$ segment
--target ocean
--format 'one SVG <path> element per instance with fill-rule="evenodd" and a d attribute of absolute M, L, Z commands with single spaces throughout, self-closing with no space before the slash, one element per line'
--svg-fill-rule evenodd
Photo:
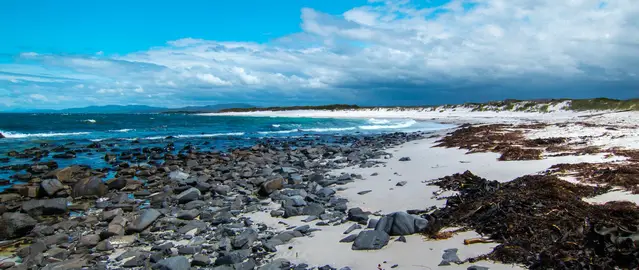
<path fill-rule="evenodd" d="M 89 165 L 93 168 L 108 168 L 112 167 L 104 159 L 104 153 L 80 150 L 75 152 L 77 158 L 69 159 L 54 159 L 52 153 L 38 159 L 9 157 L 8 152 L 13 151 L 21 152 L 27 149 L 39 148 L 54 149 L 59 146 L 67 150 L 82 149 L 91 144 L 98 145 L 106 152 L 141 151 L 145 148 L 156 147 L 165 147 L 169 143 L 178 151 L 188 145 L 196 146 L 201 151 L 225 151 L 231 148 L 250 146 L 267 138 L 284 139 L 311 138 L 322 141 L 328 141 L 332 138 L 344 135 L 363 136 L 391 132 L 408 132 L 437 130 L 453 127 L 449 125 L 405 119 L 350 119 L 316 118 L 252 117 L 220 116 L 210 116 L 190 114 L 0 114 L 0 132 L 6 137 L 0 140 L 0 181 L 13 182 L 12 175 L 22 172 L 9 169 L 11 165 L 26 164 L 55 160 L 61 168 L 75 164 Z"/>

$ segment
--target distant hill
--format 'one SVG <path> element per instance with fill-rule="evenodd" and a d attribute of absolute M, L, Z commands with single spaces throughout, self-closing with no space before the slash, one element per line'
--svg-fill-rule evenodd
<path fill-rule="evenodd" d="M 218 112 L 222 110 L 234 108 L 242 109 L 249 108 L 257 108 L 254 106 L 249 104 L 237 103 L 231 103 L 229 104 L 221 104 L 202 106 L 190 106 L 179 108 L 171 108 L 155 107 L 143 105 L 115 105 L 95 106 L 91 106 L 79 108 L 73 108 L 57 110 L 26 110 L 14 111 L 12 112 L 45 113 L 95 113 L 106 114 L 125 113 L 123 114 L 132 113 L 203 113 Z"/>
<path fill-rule="evenodd" d="M 233 109 L 238 109 L 255 108 L 255 106 L 249 104 L 239 103 L 230 103 L 228 104 L 222 104 L 202 106 L 189 106 L 181 108 L 166 109 L 162 112 L 167 113 L 190 113 L 219 112 L 224 110 Z"/>

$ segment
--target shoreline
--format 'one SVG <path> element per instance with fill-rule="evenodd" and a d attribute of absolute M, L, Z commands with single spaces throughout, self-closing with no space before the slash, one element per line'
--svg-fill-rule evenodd
<path fill-rule="evenodd" d="M 0 267 L 21 261 L 24 266 L 48 264 L 99 267 L 139 267 L 176 263 L 181 266 L 210 268 L 214 266 L 247 269 L 309 268 L 330 265 L 336 269 L 374 269 L 379 265 L 384 269 L 437 269 L 446 253 L 452 261 L 451 269 L 466 269 L 472 265 L 494 269 L 521 268 L 532 261 L 501 263 L 486 259 L 502 241 L 485 244 L 464 245 L 465 239 L 491 236 L 478 234 L 469 227 L 444 239 L 434 240 L 434 235 L 421 231 L 411 231 L 401 243 L 398 235 L 389 236 L 388 244 L 367 246 L 368 251 L 352 250 L 353 243 L 340 243 L 340 239 L 352 234 L 355 240 L 363 236 L 368 224 L 396 212 L 413 213 L 412 218 L 433 228 L 441 222 L 430 219 L 441 211 L 459 211 L 446 205 L 447 199 L 462 195 L 465 190 L 446 190 L 433 185 L 432 181 L 468 171 L 479 177 L 509 185 L 513 179 L 527 175 L 537 177 L 554 177 L 567 185 L 598 188 L 592 196 L 581 198 L 585 203 L 598 205 L 612 201 L 629 200 L 637 210 L 639 195 L 632 193 L 634 174 L 625 167 L 637 165 L 639 144 L 636 113 L 625 112 L 620 115 L 592 115 L 584 120 L 578 115 L 550 120 L 522 118 L 494 119 L 480 125 L 468 125 L 427 133 L 394 133 L 351 139 L 346 136 L 333 146 L 303 141 L 273 142 L 223 153 L 200 152 L 195 148 L 182 149 L 179 155 L 163 154 L 165 163 L 157 166 L 139 166 L 117 162 L 113 164 L 118 173 L 105 182 L 93 180 L 103 172 L 81 167 L 54 168 L 31 165 L 29 183 L 0 194 L 3 217 L 0 224 L 10 229 L 2 239 L 16 239 L 27 244 L 6 251 Z M 598 167 L 602 164 L 608 168 L 606 176 L 600 178 Z M 470 120 L 457 122 L 463 124 L 481 119 L 476 116 Z M 352 209 L 359 209 L 362 213 L 350 216 Z M 125 153 L 114 157 L 120 162 Z"/>

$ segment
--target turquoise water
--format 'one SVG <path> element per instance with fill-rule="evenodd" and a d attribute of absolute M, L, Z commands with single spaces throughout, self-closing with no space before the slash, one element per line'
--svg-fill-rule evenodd
<path fill-rule="evenodd" d="M 6 138 L 0 140 L 0 158 L 6 158 L 9 151 L 13 150 L 20 151 L 34 147 L 50 149 L 57 146 L 61 146 L 72 149 L 84 149 L 89 144 L 98 143 L 110 153 L 126 152 L 141 152 L 144 148 L 157 147 L 165 148 L 171 142 L 176 152 L 188 145 L 197 147 L 200 151 L 224 151 L 230 148 L 250 146 L 261 140 L 271 138 L 284 139 L 313 138 L 318 140 L 329 141 L 337 135 L 368 135 L 389 132 L 438 130 L 452 126 L 429 122 L 422 122 L 409 119 L 350 119 L 259 117 L 206 116 L 187 114 L 0 114 L 0 131 Z M 95 168 L 111 168 L 103 159 L 105 152 L 89 151 L 78 151 L 76 159 L 52 159 L 53 153 L 38 160 L 11 158 L 7 161 L 0 160 L 0 167 L 18 164 L 30 164 L 40 161 L 55 160 L 62 167 L 77 164 L 89 165 Z M 17 172 L 0 168 L 0 180 L 9 178 Z"/>

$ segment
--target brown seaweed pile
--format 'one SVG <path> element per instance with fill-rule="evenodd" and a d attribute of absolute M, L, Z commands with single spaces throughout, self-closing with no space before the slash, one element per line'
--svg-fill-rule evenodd
<path fill-rule="evenodd" d="M 547 172 L 547 174 L 556 175 L 570 175 L 575 177 L 580 181 L 585 183 L 598 184 L 615 187 L 622 187 L 627 190 L 631 191 L 636 194 L 639 193 L 639 168 L 636 164 L 628 163 L 624 164 L 610 163 L 580 163 L 576 164 L 557 164 L 552 166 Z"/>
<path fill-rule="evenodd" d="M 436 211 L 432 214 L 437 221 L 432 234 L 440 228 L 451 226 L 461 226 L 473 229 L 501 244 L 485 257 L 474 259 L 491 259 L 502 262 L 523 264 L 532 269 L 610 269 L 614 268 L 635 269 L 639 268 L 639 208 L 633 203 L 616 202 L 603 205 L 593 205 L 586 203 L 581 199 L 604 193 L 609 189 L 577 185 L 559 179 L 555 176 L 547 175 L 524 176 L 507 183 L 500 183 L 480 178 L 468 171 L 462 174 L 457 174 L 436 180 L 432 184 L 448 190 L 457 190 L 460 194 L 449 197 L 445 207 Z"/>
<path fill-rule="evenodd" d="M 524 138 L 523 129 L 537 128 L 541 128 L 546 125 L 525 125 L 516 126 L 504 124 L 493 124 L 491 125 L 483 125 L 477 126 L 465 125 L 456 130 L 439 140 L 437 147 L 459 148 L 468 150 L 468 153 L 485 152 L 497 152 L 502 154 L 499 159 L 503 161 L 514 160 L 537 160 L 541 159 L 542 150 L 546 147 L 557 145 L 565 142 L 565 138 L 559 138 L 528 140 Z"/>

